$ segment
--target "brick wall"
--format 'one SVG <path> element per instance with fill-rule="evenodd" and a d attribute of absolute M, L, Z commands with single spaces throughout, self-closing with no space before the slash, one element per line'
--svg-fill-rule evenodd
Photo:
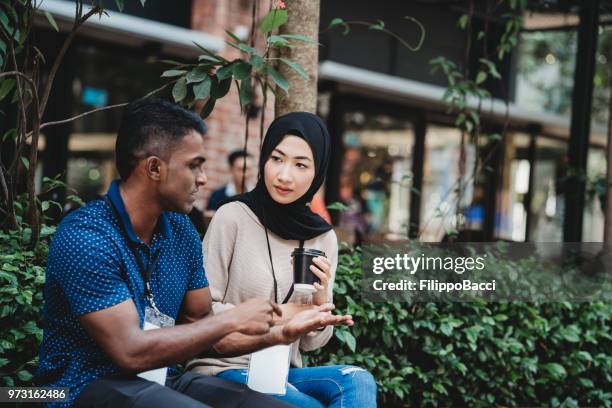
<path fill-rule="evenodd" d="M 243 147 L 245 140 L 246 116 L 241 113 L 237 90 L 234 84 L 227 96 L 217 102 L 214 110 L 206 121 L 209 127 L 209 131 L 206 137 L 207 161 L 207 170 L 208 182 L 202 194 L 202 200 L 206 201 L 212 191 L 228 182 L 230 177 L 226 160 L 227 155 L 232 151 Z M 244 33 L 247 38 L 250 33 L 252 17 L 252 0 L 193 0 L 192 28 L 218 37 L 227 38 L 224 30 L 229 30 L 238 34 Z M 258 158 L 260 138 L 260 116 L 250 120 L 248 145 L 247 150 Z M 264 131 L 274 117 L 274 98 L 271 93 L 268 98 Z M 221 54 L 227 59 L 233 59 L 239 57 L 240 52 L 227 45 Z M 266 14 L 269 8 L 269 0 L 262 0 L 258 2 L 259 14 L 259 20 Z M 261 106 L 262 98 L 259 94 L 256 99 L 256 104 Z M 259 44 L 262 38 L 261 33 L 257 39 Z"/>

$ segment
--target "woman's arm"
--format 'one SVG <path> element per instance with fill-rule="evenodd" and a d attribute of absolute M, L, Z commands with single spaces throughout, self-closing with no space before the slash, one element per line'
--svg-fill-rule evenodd
<path fill-rule="evenodd" d="M 202 243 L 202 247 L 204 262 L 204 268 L 209 284 L 212 301 L 212 310 L 214 314 L 218 314 L 235 307 L 235 305 L 225 301 L 225 297 L 231 277 L 230 276 L 230 270 L 238 233 L 238 226 L 235 217 L 231 217 L 231 209 L 227 205 L 221 207 L 215 214 L 208 228 Z"/>

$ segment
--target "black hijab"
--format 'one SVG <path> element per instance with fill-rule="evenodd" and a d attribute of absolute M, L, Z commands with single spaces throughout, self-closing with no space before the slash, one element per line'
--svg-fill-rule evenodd
<path fill-rule="evenodd" d="M 255 189 L 232 198 L 227 202 L 238 201 L 245 203 L 256 215 L 262 224 L 281 238 L 289 240 L 309 240 L 330 230 L 332 226 L 307 206 L 324 181 L 327 171 L 330 155 L 330 137 L 324 122 L 316 115 L 306 112 L 292 112 L 274 119 L 265 136 L 259 161 L 259 176 Z M 309 189 L 302 197 L 290 204 L 280 204 L 273 200 L 266 188 L 264 178 L 264 167 L 270 155 L 286 135 L 294 135 L 300 137 L 306 141 L 312 150 L 315 168 L 315 176 Z"/>

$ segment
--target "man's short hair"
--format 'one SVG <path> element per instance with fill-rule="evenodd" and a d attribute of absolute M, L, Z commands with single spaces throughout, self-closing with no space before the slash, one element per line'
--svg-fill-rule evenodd
<path fill-rule="evenodd" d="M 234 163 L 238 158 L 243 158 L 241 157 L 247 158 L 252 156 L 251 154 L 244 150 L 235 150 L 228 155 L 228 163 L 230 167 L 232 167 Z"/>
<path fill-rule="evenodd" d="M 164 160 L 168 159 L 177 143 L 191 131 L 195 131 L 202 135 L 206 133 L 207 127 L 202 119 L 194 113 L 175 104 L 157 97 L 146 97 L 133 102 L 127 105 L 124 111 L 120 127 L 117 136 L 115 149 L 117 169 L 122 180 L 126 180 L 131 174 L 139 161 L 151 155 L 158 156 Z"/>

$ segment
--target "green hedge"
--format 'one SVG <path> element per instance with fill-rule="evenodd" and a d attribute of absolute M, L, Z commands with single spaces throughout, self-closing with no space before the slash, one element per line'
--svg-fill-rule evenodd
<path fill-rule="evenodd" d="M 538 305 L 523 303 L 373 303 L 360 300 L 361 262 L 359 250 L 345 249 L 340 256 L 335 291 L 335 301 L 338 309 L 352 314 L 357 324 L 349 330 L 337 328 L 335 338 L 324 348 L 308 354 L 308 364 L 357 364 L 370 370 L 378 380 L 380 406 L 510 406 L 514 405 L 585 406 L 612 406 L 611 378 L 612 358 L 609 353 L 612 348 L 610 329 L 611 305 L 599 303 L 585 304 L 551 303 Z M 29 384 L 37 362 L 37 347 L 41 340 L 42 292 L 47 245 L 53 229 L 45 227 L 42 232 L 43 238 L 35 250 L 27 250 L 28 233 L 0 232 L 0 384 L 6 386 Z"/>
<path fill-rule="evenodd" d="M 612 368 L 610 322 L 611 304 L 595 303 L 570 304 L 566 303 L 531 304 L 521 302 L 499 303 L 374 303 L 360 300 L 360 284 L 362 276 L 360 251 L 346 248 L 340 256 L 335 289 L 335 303 L 337 308 L 354 316 L 355 324 L 351 329 L 337 329 L 335 338 L 325 347 L 307 355 L 307 364 L 356 364 L 368 369 L 378 379 L 380 407 L 408 406 L 612 406 Z"/>
<path fill-rule="evenodd" d="M 37 363 L 38 346 L 42 339 L 42 319 L 44 272 L 49 240 L 55 228 L 43 226 L 41 233 L 41 239 L 36 248 L 31 250 L 26 247 L 32 230 L 25 228 L 21 232 L 15 231 L 0 231 L 0 385 L 6 386 L 21 385 L 30 385 Z"/>

